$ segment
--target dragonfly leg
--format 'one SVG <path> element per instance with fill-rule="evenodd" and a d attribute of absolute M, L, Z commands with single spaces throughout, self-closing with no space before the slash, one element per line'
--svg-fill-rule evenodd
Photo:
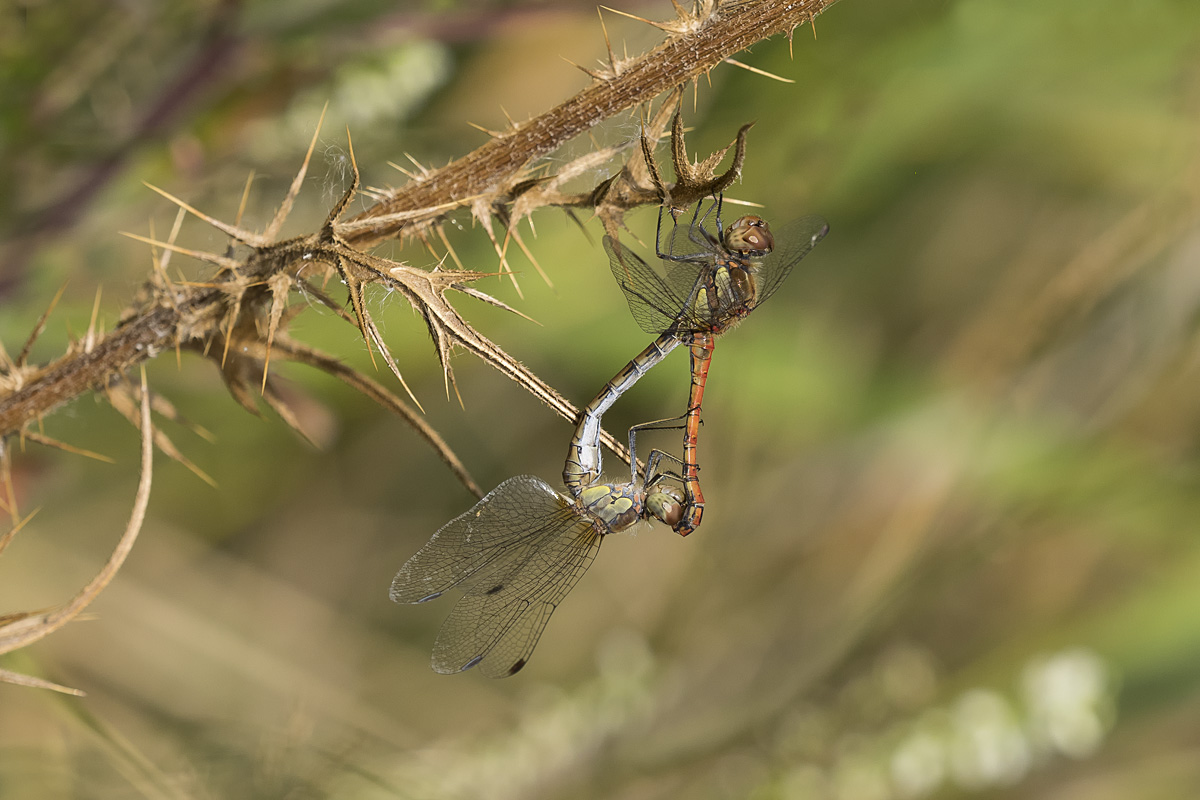
<path fill-rule="evenodd" d="M 682 480 L 677 473 L 661 468 L 661 462 L 665 459 L 679 461 L 675 457 L 660 450 L 656 449 L 650 452 L 642 486 L 644 494 L 643 506 L 645 515 L 651 516 L 668 525 L 674 529 L 681 521 L 685 512 L 684 497 L 680 490 L 673 486 L 664 484 L 662 479 L 670 477 L 678 480 Z"/>
<path fill-rule="evenodd" d="M 720 205 L 723 199 L 723 194 L 718 193 L 714 195 L 714 202 L 703 215 L 699 217 L 699 211 L 703 205 L 703 201 L 698 201 L 688 233 L 689 240 L 698 246 L 705 248 L 719 246 L 723 239 L 723 234 L 721 228 Z M 717 234 L 715 238 L 704 228 L 711 213 L 716 209 L 716 220 Z"/>
<path fill-rule="evenodd" d="M 659 516 L 661 520 L 670 524 L 675 532 L 682 536 L 686 536 L 698 528 L 701 522 L 705 503 L 698 476 L 700 466 L 692 461 L 682 459 L 659 449 L 654 449 L 649 454 L 644 475 L 644 484 L 648 499 L 664 478 L 671 478 L 679 481 L 683 486 L 683 496 L 677 496 L 677 490 L 661 491 L 676 501 L 669 520 Z M 636 453 L 636 434 L 644 430 L 666 430 L 683 428 L 689 432 L 690 442 L 685 441 L 685 451 L 694 459 L 695 445 L 695 433 L 701 423 L 698 406 L 681 416 L 639 424 L 630 429 L 630 453 Z M 678 470 L 663 468 L 663 461 L 669 461 L 678 466 Z M 633 480 L 638 481 L 635 473 Z"/>
<path fill-rule="evenodd" d="M 699 211 L 702 203 L 698 203 L 689 226 L 688 238 L 691 242 L 707 251 L 711 249 L 715 244 L 719 244 L 719 240 L 713 240 L 703 228 L 704 219 L 699 218 Z M 656 233 L 656 257 L 668 261 L 693 262 L 697 260 L 697 255 L 693 253 L 676 254 L 672 252 L 663 252 L 661 241 L 663 206 L 660 206 Z M 696 231 L 704 238 L 696 238 Z M 678 227 L 678 222 L 674 222 L 674 226 Z"/>
<path fill-rule="evenodd" d="M 684 429 L 689 415 L 685 414 L 679 416 L 646 422 L 632 426 L 629 430 L 629 445 L 631 457 L 631 465 L 633 470 L 632 479 L 637 482 L 636 467 L 637 462 L 636 451 L 636 438 L 639 433 L 646 430 L 665 430 Z M 651 458 L 656 453 L 664 455 L 661 451 L 655 450 L 651 452 Z M 649 462 L 647 462 L 647 477 L 649 474 Z"/>
<path fill-rule="evenodd" d="M 658 218 L 656 228 L 656 238 L 655 247 L 656 255 L 661 259 L 674 260 L 674 256 L 669 253 L 664 253 L 661 245 L 662 223 L 663 217 L 664 205 L 660 205 L 658 213 Z M 673 220 L 673 224 L 678 225 L 677 220 Z"/>
<path fill-rule="evenodd" d="M 648 489 L 668 478 L 675 480 L 682 481 L 682 460 L 674 455 L 662 450 L 653 449 L 648 457 L 645 475 L 645 484 Z M 663 466 L 664 460 L 678 466 L 669 468 Z"/>

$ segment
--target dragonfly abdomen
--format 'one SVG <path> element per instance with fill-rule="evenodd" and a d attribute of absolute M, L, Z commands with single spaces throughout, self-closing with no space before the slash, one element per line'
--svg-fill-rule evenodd
<path fill-rule="evenodd" d="M 563 473 L 564 484 L 573 496 L 578 497 L 583 488 L 597 482 L 601 475 L 600 433 L 602 416 L 615 403 L 619 397 L 680 344 L 680 340 L 672 334 L 664 333 L 652 342 L 605 384 L 601 391 L 584 409 L 569 447 Z"/>

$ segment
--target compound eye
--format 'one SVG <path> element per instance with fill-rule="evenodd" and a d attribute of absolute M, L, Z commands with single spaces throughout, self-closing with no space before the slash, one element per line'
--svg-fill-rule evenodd
<path fill-rule="evenodd" d="M 675 491 L 666 487 L 653 491 L 646 497 L 645 504 L 647 509 L 653 517 L 673 528 L 682 518 L 683 509 L 682 500 Z"/>
<path fill-rule="evenodd" d="M 677 502 L 672 501 L 663 504 L 660 510 L 660 517 L 661 521 L 672 528 L 681 521 L 683 509 L 681 504 Z"/>

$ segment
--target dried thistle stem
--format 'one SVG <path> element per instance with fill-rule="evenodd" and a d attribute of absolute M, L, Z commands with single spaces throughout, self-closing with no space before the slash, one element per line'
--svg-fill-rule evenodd
<path fill-rule="evenodd" d="M 609 117 L 647 102 L 712 70 L 726 59 L 760 41 L 809 23 L 835 0 L 763 0 L 759 2 L 720 3 L 711 17 L 691 31 L 672 36 L 650 52 L 619 64 L 612 75 L 601 77 L 564 103 L 492 139 L 467 156 L 406 185 L 350 221 L 343 235 L 349 244 L 362 248 L 402 234 L 413 218 L 371 224 L 371 220 L 445 205 L 453 200 L 485 194 L 532 160 L 551 152 Z"/>

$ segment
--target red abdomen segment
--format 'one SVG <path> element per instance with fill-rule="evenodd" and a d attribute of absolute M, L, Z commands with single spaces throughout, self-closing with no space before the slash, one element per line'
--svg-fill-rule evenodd
<path fill-rule="evenodd" d="M 705 503 L 698 476 L 697 444 L 701 415 L 701 407 L 715 341 L 712 335 L 707 333 L 693 333 L 691 339 L 689 349 L 691 376 L 688 408 L 685 422 L 682 473 L 684 497 L 682 517 L 678 523 L 673 526 L 673 530 L 683 537 L 689 534 L 701 525 Z"/>

